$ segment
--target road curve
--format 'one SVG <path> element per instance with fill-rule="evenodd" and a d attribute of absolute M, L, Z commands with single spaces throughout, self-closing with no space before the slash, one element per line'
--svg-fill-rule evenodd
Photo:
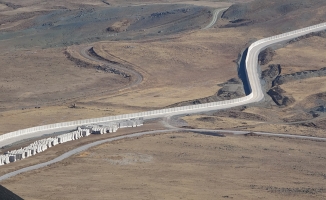
<path fill-rule="evenodd" d="M 258 54 L 264 49 L 272 45 L 290 40 L 309 33 L 324 30 L 326 29 L 326 23 L 320 24 L 282 34 L 259 40 L 253 43 L 248 49 L 246 61 L 246 72 L 251 91 L 251 93 L 245 97 L 234 99 L 217 102 L 187 106 L 156 110 L 144 112 L 128 114 L 116 116 L 110 116 L 102 118 L 98 118 L 59 123 L 30 128 L 12 132 L 0 136 L 0 145 L 2 145 L 18 141 L 23 137 L 27 137 L 30 135 L 34 134 L 34 137 L 42 135 L 44 131 L 53 132 L 59 129 L 73 129 L 81 125 L 92 123 L 111 122 L 133 118 L 142 117 L 145 119 L 151 119 L 174 115 L 191 114 L 217 110 L 225 109 L 248 104 L 258 102 L 264 99 L 264 94 L 260 82 L 260 76 L 258 72 Z M 84 54 L 87 58 L 88 56 L 85 49 L 84 48 Z M 93 60 L 96 58 L 89 57 Z"/>
<path fill-rule="evenodd" d="M 14 171 L 6 174 L 0 177 L 0 182 L 17 175 L 26 172 L 42 168 L 61 161 L 69 157 L 79 153 L 88 149 L 95 146 L 108 142 L 110 142 L 127 138 L 132 138 L 139 137 L 147 135 L 152 135 L 171 132 L 188 132 L 203 133 L 205 134 L 210 133 L 214 133 L 218 136 L 224 136 L 223 132 L 224 133 L 238 135 L 244 135 L 248 133 L 253 133 L 257 135 L 271 136 L 278 137 L 290 138 L 299 139 L 303 139 L 319 141 L 326 142 L 326 138 L 312 137 L 308 136 L 304 136 L 285 134 L 279 134 L 260 132 L 238 131 L 226 130 L 222 130 L 200 129 L 196 129 L 174 128 L 163 130 L 150 131 L 135 133 L 128 135 L 120 136 L 112 138 L 102 140 L 90 143 L 79 147 L 69 151 L 49 161 L 31 166 Z"/>
<path fill-rule="evenodd" d="M 326 23 L 316 25 L 279 35 L 260 40 L 254 43 L 249 47 L 246 62 L 247 77 L 250 84 L 251 94 L 243 98 L 224 101 L 217 105 L 208 106 L 204 108 L 200 107 L 192 107 L 192 109 L 184 109 L 176 108 L 170 113 L 161 113 L 155 114 L 155 110 L 150 112 L 153 113 L 143 117 L 147 119 L 184 114 L 189 114 L 214 110 L 224 109 L 261 101 L 265 97 L 260 83 L 260 79 L 258 71 L 258 54 L 264 49 L 272 45 L 290 40 L 312 32 L 321 31 L 326 29 Z M 71 150 L 52 160 L 32 166 L 27 167 L 4 175 L 0 177 L 0 181 L 2 181 L 19 174 L 44 167 L 63 160 L 64 159 L 90 148 L 104 143 L 127 138 L 140 137 L 140 136 L 178 131 L 205 132 L 212 132 L 216 133 L 227 132 L 239 135 L 249 133 L 245 131 L 209 130 L 205 129 L 189 129 L 175 128 L 171 127 L 171 129 L 163 130 L 149 131 L 111 138 L 84 145 L 75 149 Z M 134 78 L 129 87 L 131 87 L 141 83 L 143 79 L 140 73 L 133 70 L 114 65 L 113 67 L 111 63 L 91 57 L 87 52 L 91 47 L 86 47 L 79 53 L 86 58 L 112 67 L 113 68 L 129 73 Z M 279 134 L 259 132 L 252 132 L 258 135 L 262 135 L 282 137 L 326 141 L 326 138 L 320 138 L 307 136 L 303 136 L 284 134 Z M 207 29 L 213 26 L 216 22 L 219 13 L 225 9 L 215 9 L 212 21 L 205 27 L 202 29 Z M 55 132 L 55 129 L 51 130 Z"/>
<path fill-rule="evenodd" d="M 203 30 L 209 29 L 210 28 L 215 24 L 218 18 L 219 13 L 228 9 L 229 8 L 219 8 L 215 10 L 214 9 L 213 17 L 211 21 L 208 25 L 203 28 Z"/>

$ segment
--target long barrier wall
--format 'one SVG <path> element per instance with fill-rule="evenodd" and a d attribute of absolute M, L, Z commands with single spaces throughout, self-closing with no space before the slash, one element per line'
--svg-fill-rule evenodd
<path fill-rule="evenodd" d="M 162 116 L 170 114 L 177 114 L 183 111 L 194 111 L 199 110 L 205 108 L 219 109 L 222 105 L 243 105 L 250 102 L 250 100 L 254 97 L 254 93 L 262 93 L 261 86 L 258 92 L 253 90 L 251 94 L 244 97 L 230 100 L 209 103 L 186 106 L 164 109 L 150 111 L 137 113 L 105 117 L 73 121 L 46 125 L 29 128 L 16 131 L 1 135 L 0 137 L 0 141 L 2 141 L 10 138 L 17 137 L 28 134 L 37 132 L 61 128 L 69 127 L 105 122 L 120 120 L 143 117 L 156 116 Z M 248 55 L 253 48 L 261 44 L 268 42 L 273 41 L 287 37 L 293 35 L 297 37 L 304 35 L 315 30 L 318 31 L 317 29 L 326 28 L 326 23 L 323 23 L 316 25 L 293 31 L 282 34 L 259 40 L 255 42 L 250 46 L 248 50 Z M 246 63 L 246 71 L 250 70 L 250 66 L 248 66 L 248 56 L 247 54 Z M 250 86 L 255 81 L 250 79 Z M 257 73 L 257 69 L 255 69 Z"/>
<path fill-rule="evenodd" d="M 129 119 L 142 117 L 146 117 L 159 115 L 163 115 L 177 113 L 181 111 L 186 111 L 199 109 L 206 108 L 212 108 L 216 107 L 217 108 L 222 105 L 231 104 L 242 102 L 244 102 L 251 98 L 252 94 L 244 97 L 230 100 L 216 102 L 201 104 L 187 106 L 177 107 L 165 109 L 155 110 L 137 113 L 127 114 L 98 118 L 89 119 L 81 120 L 66 122 L 51 124 L 24 129 L 0 135 L 0 142 L 7 139 L 41 131 L 69 127 L 84 125 L 95 123 L 107 122 L 114 121 Z"/>
<path fill-rule="evenodd" d="M 263 95 L 261 84 L 255 85 L 255 81 L 256 79 L 258 84 L 259 83 L 258 68 L 258 54 L 264 49 L 271 45 L 290 40 L 310 33 L 315 32 L 321 31 L 326 29 L 326 22 L 300 29 L 273 36 L 259 40 L 253 43 L 249 46 L 247 55 L 246 60 L 246 71 L 247 77 L 249 80 L 250 86 L 252 90 L 250 91 L 252 92 L 254 97 Z M 257 99 L 253 99 L 252 103 L 253 102 L 257 102 L 260 100 L 259 97 Z M 251 65 L 250 66 L 250 61 L 256 63 L 251 63 Z M 255 51 L 251 51 L 254 49 L 255 47 Z M 254 59 L 254 62 L 253 60 L 249 59 Z"/>

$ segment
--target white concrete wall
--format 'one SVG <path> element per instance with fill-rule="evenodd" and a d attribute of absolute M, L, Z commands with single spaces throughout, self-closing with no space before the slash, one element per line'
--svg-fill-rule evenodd
<path fill-rule="evenodd" d="M 97 134 L 103 134 L 115 132 L 117 131 L 119 123 L 112 122 L 106 124 L 100 125 L 94 124 L 81 127 L 78 127 L 77 130 L 54 137 L 38 140 L 32 143 L 28 146 L 17 150 L 13 150 L 8 152 L 4 155 L 0 155 L 0 165 L 8 164 L 12 162 L 16 162 L 17 160 L 21 160 L 36 154 L 36 153 L 40 153 L 55 145 L 64 143 L 69 141 L 76 140 L 80 139 L 80 138 L 88 136 L 92 133 Z M 132 119 L 124 121 L 130 124 L 135 124 L 134 128 L 137 122 L 138 126 L 142 125 L 142 119 Z"/>
<path fill-rule="evenodd" d="M 230 100 L 216 102 L 186 106 L 171 108 L 156 110 L 149 111 L 145 112 L 136 113 L 113 116 L 98 118 L 89 119 L 65 122 L 34 127 L 11 132 L 6 134 L 0 135 L 0 141 L 15 137 L 19 137 L 19 136 L 37 132 L 42 131 L 60 128 L 78 126 L 90 124 L 94 124 L 104 122 L 111 122 L 131 119 L 134 118 L 153 116 L 161 114 L 170 114 L 177 113 L 181 111 L 193 110 L 212 107 L 216 107 L 220 105 L 230 104 L 231 103 L 242 102 L 247 100 L 251 98 L 251 95 L 249 95 L 244 97 Z"/>
<path fill-rule="evenodd" d="M 15 137 L 19 137 L 19 136 L 37 132 L 39 131 L 52 130 L 60 128 L 78 126 L 96 123 L 124 120 L 134 118 L 153 116 L 162 115 L 176 114 L 182 112 L 180 111 L 185 111 L 201 109 L 206 108 L 214 108 L 218 109 L 220 106 L 234 103 L 245 102 L 253 98 L 253 92 L 251 94 L 245 97 L 229 100 L 209 103 L 187 106 L 163 109 L 144 112 L 128 114 L 114 116 L 110 116 L 101 118 L 97 118 L 81 120 L 52 124 L 40 126 L 19 130 L 4 134 L 0 136 L 0 141 Z M 272 41 L 293 35 L 298 36 L 305 35 L 307 31 L 311 30 L 318 31 L 322 30 L 326 28 L 326 23 L 322 23 L 320 24 L 301 29 L 278 35 L 263 39 L 255 42 L 249 47 L 248 52 L 250 52 L 252 48 L 268 41 Z"/>

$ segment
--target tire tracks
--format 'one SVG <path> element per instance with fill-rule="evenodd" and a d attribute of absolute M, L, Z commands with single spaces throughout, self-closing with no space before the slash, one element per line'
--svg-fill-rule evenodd
<path fill-rule="evenodd" d="M 114 63 L 111 61 L 109 61 L 97 54 L 96 55 L 96 57 L 92 57 L 88 52 L 91 50 L 95 53 L 96 53 L 93 48 L 91 45 L 80 50 L 80 55 L 89 60 L 94 61 L 103 65 L 105 65 L 113 69 L 124 72 L 127 74 L 129 74 L 131 77 L 131 82 L 125 87 L 122 89 L 129 88 L 139 85 L 143 80 L 143 78 L 142 74 L 132 69 L 130 69 L 126 67 L 122 67 L 117 64 L 118 63 Z"/>

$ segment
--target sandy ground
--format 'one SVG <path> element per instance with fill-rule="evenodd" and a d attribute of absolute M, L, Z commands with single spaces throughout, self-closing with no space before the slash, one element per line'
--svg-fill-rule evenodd
<path fill-rule="evenodd" d="M 208 136 L 190 133 L 172 133 L 163 135 L 151 136 L 137 139 L 125 140 L 104 144 L 46 168 L 20 175 L 2 183 L 7 188 L 26 199 L 222 199 L 227 198 L 242 199 L 324 199 L 326 195 L 326 188 L 324 187 L 325 169 L 324 143 L 311 141 L 261 137 L 230 136 L 222 137 Z"/>

